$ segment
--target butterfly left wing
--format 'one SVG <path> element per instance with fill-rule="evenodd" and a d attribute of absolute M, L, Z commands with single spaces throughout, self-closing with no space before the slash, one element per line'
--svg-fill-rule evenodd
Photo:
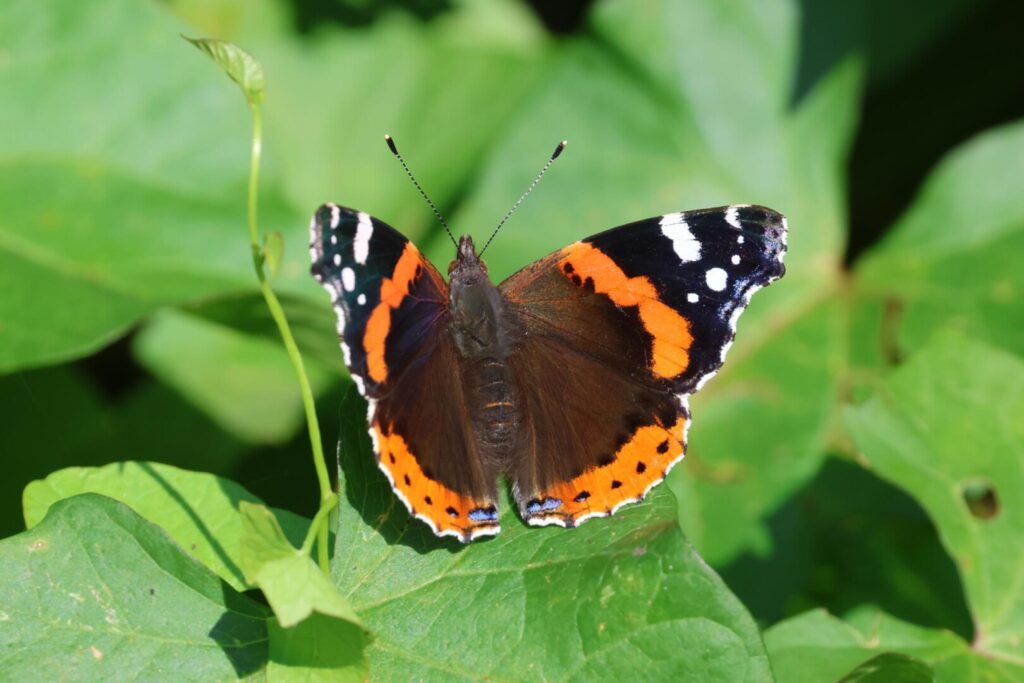
<path fill-rule="evenodd" d="M 560 250 L 510 277 L 498 287 L 524 328 L 520 349 L 507 360 L 523 397 L 522 435 L 512 471 L 514 490 L 522 516 L 531 524 L 573 526 L 593 516 L 609 515 L 622 505 L 641 499 L 684 454 L 690 417 L 686 399 L 719 369 L 735 333 L 736 320 L 754 292 L 784 274 L 785 218 L 770 209 L 753 206 L 736 206 L 665 215 L 609 230 Z"/>
<path fill-rule="evenodd" d="M 464 542 L 499 531 L 494 472 L 477 456 L 477 446 L 458 400 L 463 391 L 455 349 L 448 331 L 448 288 L 440 274 L 409 240 L 387 224 L 364 213 L 328 203 L 317 210 L 311 222 L 311 272 L 330 294 L 339 324 L 337 328 L 345 361 L 357 386 L 369 403 L 370 432 L 379 467 L 411 514 L 427 523 L 438 536 L 453 535 Z"/>

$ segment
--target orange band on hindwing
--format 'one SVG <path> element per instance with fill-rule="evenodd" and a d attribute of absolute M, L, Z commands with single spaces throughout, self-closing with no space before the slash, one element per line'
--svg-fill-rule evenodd
<path fill-rule="evenodd" d="M 497 534 L 500 529 L 495 502 L 474 499 L 458 493 L 426 475 L 403 437 L 393 431 L 387 434 L 377 422 L 371 426 L 378 451 L 379 466 L 386 474 L 393 488 L 412 515 L 428 523 L 438 536 L 452 535 L 465 543 L 481 536 Z"/>
<path fill-rule="evenodd" d="M 409 293 L 411 285 L 421 271 L 422 256 L 410 241 L 405 247 L 395 267 L 392 277 L 383 279 L 380 286 L 380 300 L 368 318 L 363 339 L 363 343 L 367 358 L 367 368 L 370 379 L 377 383 L 382 383 L 387 379 L 388 369 L 385 357 L 385 344 L 391 325 L 391 312 L 399 307 L 404 299 Z"/>
<path fill-rule="evenodd" d="M 651 371 L 659 377 L 671 378 L 683 373 L 690 364 L 689 349 L 693 341 L 689 321 L 678 312 L 660 300 L 656 288 L 646 276 L 628 277 L 611 258 L 589 243 L 579 242 L 563 249 L 563 257 L 559 262 L 561 272 L 574 284 L 579 287 L 592 286 L 595 292 L 609 297 L 619 307 L 637 307 L 641 322 L 652 339 Z"/>
<path fill-rule="evenodd" d="M 663 480 L 667 473 L 684 456 L 687 416 L 679 415 L 673 424 L 665 425 L 659 422 L 637 428 L 628 441 L 621 446 L 610 463 L 590 468 L 582 474 L 569 481 L 554 485 L 538 493 L 540 501 L 559 501 L 556 508 L 530 515 L 527 521 L 532 525 L 558 524 L 562 526 L 575 526 L 592 517 L 608 516 L 625 504 L 641 500 L 651 488 Z"/>

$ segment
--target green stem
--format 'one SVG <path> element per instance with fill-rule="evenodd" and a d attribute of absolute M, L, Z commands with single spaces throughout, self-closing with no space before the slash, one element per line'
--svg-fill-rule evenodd
<path fill-rule="evenodd" d="M 318 535 L 321 528 L 327 529 L 327 516 L 335 506 L 338 500 L 337 496 L 333 496 L 322 505 L 316 514 L 308 530 L 303 544 L 301 550 L 302 554 L 309 554 L 312 548 L 313 543 Z"/>
<path fill-rule="evenodd" d="M 305 370 L 303 361 L 280 302 L 271 288 L 265 275 L 263 250 L 259 243 L 257 205 L 259 172 L 262 148 L 262 113 L 258 103 L 250 102 L 253 119 L 253 128 L 248 196 L 248 228 L 254 266 L 262 294 L 279 331 L 298 379 L 320 492 L 320 507 L 310 528 L 310 536 L 303 548 L 306 553 L 310 553 L 311 538 L 315 534 L 318 547 L 318 563 L 322 571 L 329 576 L 329 563 L 328 552 L 329 532 L 327 522 L 327 514 L 336 503 L 336 497 L 331 489 L 329 475 L 324 457 L 320 430 L 316 414 L 313 393 Z"/>

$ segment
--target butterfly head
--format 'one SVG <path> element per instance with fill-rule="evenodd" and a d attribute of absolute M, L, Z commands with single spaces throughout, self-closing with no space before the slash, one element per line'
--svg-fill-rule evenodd
<path fill-rule="evenodd" d="M 456 258 L 449 263 L 448 272 L 450 279 L 471 279 L 475 276 L 481 275 L 487 280 L 487 267 L 479 257 L 476 251 L 474 242 L 471 236 L 465 234 L 459 239 Z"/>

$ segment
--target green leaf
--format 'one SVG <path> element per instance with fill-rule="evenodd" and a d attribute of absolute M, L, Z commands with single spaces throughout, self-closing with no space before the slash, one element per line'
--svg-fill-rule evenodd
<path fill-rule="evenodd" d="M 36 528 L 0 542 L 0 624 L 0 647 L 4 653 L 4 676 L 19 680 L 80 680 L 189 678 L 199 680 L 220 680 L 245 677 L 262 669 L 268 657 L 267 610 L 230 587 L 183 552 L 160 529 L 114 500 L 90 494 L 59 502 Z"/>
<path fill-rule="evenodd" d="M 213 203 L 143 182 L 111 167 L 91 162 L 0 162 L 0 281 L 6 295 L 0 299 L 0 331 L 6 342 L 0 346 L 0 372 L 57 361 L 91 352 L 124 332 L 138 317 L 163 305 L 175 304 L 228 291 L 255 288 L 240 212 L 231 204 Z M 285 268 L 288 289 L 296 290 L 292 268 Z M 315 292 L 304 274 L 300 286 L 312 296 Z M 278 221 L 282 212 L 271 203 L 271 220 Z"/>
<path fill-rule="evenodd" d="M 254 288 L 242 206 L 247 168 L 248 114 L 213 71 L 196 60 L 183 58 L 178 26 L 167 12 L 150 3 L 114 0 L 70 7 L 57 0 L 11 0 L 0 25 L 0 43 L 5 46 L 0 90 L 13 95 L 0 100 L 0 126 L 19 133 L 0 138 L 0 286 L 6 294 L 0 300 L 0 373 L 88 354 L 123 334 L 138 318 L 159 307 Z M 321 296 L 308 276 L 305 221 L 282 202 L 270 163 L 261 199 L 264 227 L 280 228 L 296 260 L 282 264 L 278 287 Z"/>
<path fill-rule="evenodd" d="M 292 437 L 303 420 L 303 406 L 293 367 L 274 327 L 275 338 L 259 338 L 188 315 L 172 311 L 165 311 L 155 316 L 134 340 L 134 352 L 139 362 L 168 385 L 176 389 L 227 431 L 248 442 L 257 443 L 279 443 Z M 306 361 L 306 370 L 315 393 L 321 393 L 333 380 L 316 362 Z"/>
<path fill-rule="evenodd" d="M 205 473 L 187 471 L 159 463 L 123 462 L 96 468 L 68 468 L 49 475 L 46 479 L 32 482 L 26 487 L 23 497 L 26 526 L 33 529 L 47 514 L 49 509 L 63 500 L 89 492 L 102 494 L 129 505 L 144 518 L 160 526 L 194 557 L 236 589 L 241 591 L 252 586 L 245 581 L 240 558 L 244 525 L 238 508 L 243 502 L 258 504 L 262 502 L 236 483 Z M 290 512 L 274 511 L 292 543 L 301 543 L 310 522 Z"/>
<path fill-rule="evenodd" d="M 942 335 L 893 375 L 865 405 L 847 411 L 847 425 L 865 459 L 881 476 L 908 490 L 926 509 L 939 530 L 941 540 L 958 567 L 976 630 L 971 652 L 994 668 L 1024 678 L 1024 580 L 1024 546 L 1018 541 L 1024 537 L 1024 425 L 1024 362 L 996 349 L 952 335 Z M 985 491 L 986 507 L 976 505 L 979 487 Z"/>
<path fill-rule="evenodd" d="M 257 106 L 261 104 L 264 94 L 265 81 L 262 67 L 251 55 L 235 45 L 227 41 L 214 39 L 196 39 L 182 36 L 189 42 L 203 52 L 222 68 L 229 77 L 241 87 L 246 98 L 251 105 Z"/>
<path fill-rule="evenodd" d="M 863 338 L 890 338 L 895 359 L 923 345 L 937 328 L 951 327 L 1024 356 L 1024 326 L 1019 324 L 1024 306 L 1024 275 L 1018 255 L 1024 251 L 1024 208 L 1016 178 L 1024 174 L 1024 123 L 1016 123 L 981 135 L 952 152 L 931 175 L 911 207 L 882 241 L 857 267 L 857 294 L 866 300 L 862 306 L 886 313 L 862 314 L 869 320 Z"/>
<path fill-rule="evenodd" d="M 687 457 L 668 482 L 680 499 L 680 523 L 708 561 L 721 568 L 745 552 L 762 557 L 773 553 L 769 516 L 818 471 L 824 456 L 828 425 L 836 410 L 835 397 L 843 361 L 840 343 L 846 331 L 840 303 L 834 300 L 812 307 L 780 330 L 761 331 L 745 320 L 739 323 L 738 337 L 750 343 L 738 342 L 721 374 L 691 400 L 693 423 L 689 436 Z M 747 425 L 760 425 L 757 429 L 736 428 Z"/>
<path fill-rule="evenodd" d="M 964 673 L 965 657 L 970 656 L 969 646 L 954 635 L 943 631 L 925 629 L 896 620 L 880 612 L 863 612 L 860 628 L 842 621 L 821 610 L 815 610 L 777 624 L 765 632 L 765 640 L 778 683 L 817 683 L 821 681 L 837 681 L 860 670 L 860 675 L 867 675 L 872 667 L 878 664 L 879 657 L 893 651 L 925 661 L 942 662 L 948 677 L 936 671 L 938 681 L 986 681 L 981 671 L 973 678 L 957 678 L 955 673 Z M 913 677 L 905 679 L 893 676 L 876 679 L 859 679 L 855 677 L 848 680 L 916 681 L 921 677 L 922 668 L 920 662 L 909 664 L 904 669 Z M 890 656 L 888 666 L 897 665 Z"/>
<path fill-rule="evenodd" d="M 369 638 L 363 628 L 353 622 L 323 615 L 315 612 L 292 628 L 283 628 L 274 620 L 269 621 L 270 649 L 270 660 L 267 666 L 267 678 L 271 681 L 295 681 L 332 683 L 336 681 L 359 683 L 367 680 L 367 661 L 363 653 Z"/>
<path fill-rule="evenodd" d="M 811 607 L 823 607 L 835 614 L 845 614 L 860 605 L 871 604 L 898 618 L 932 628 L 947 628 L 969 640 L 973 630 L 957 571 L 927 514 L 907 492 L 883 480 L 853 460 L 830 457 L 812 481 L 771 513 L 766 522 L 771 533 L 771 552 L 743 555 L 718 570 L 729 586 L 762 624 L 771 624 Z"/>
<path fill-rule="evenodd" d="M 896 653 L 883 653 L 862 664 L 849 674 L 843 677 L 839 683 L 888 683 L 894 681 L 898 681 L 902 683 L 932 683 L 934 677 L 932 669 L 926 664 L 916 659 Z"/>
<path fill-rule="evenodd" d="M 0 70 L 0 91 L 11 95 L 0 100 L 0 129 L 18 132 L 0 137 L 0 158 L 3 162 L 78 159 L 115 168 L 130 177 L 159 186 L 171 192 L 216 199 L 238 198 L 244 190 L 248 166 L 248 113 L 214 70 L 200 60 L 189 57 L 178 34 L 187 29 L 158 4 L 125 0 L 100 0 L 92 4 L 67 3 L 62 0 L 10 0 L 4 4 L 4 20 L 0 25 L 0 44 L 4 45 L 4 68 Z M 41 189 L 58 194 L 67 184 L 50 180 Z"/>
<path fill-rule="evenodd" d="M 270 628 L 272 667 L 268 669 L 268 676 L 303 680 L 338 679 L 364 680 L 367 665 L 363 653 L 367 640 L 364 627 L 348 601 L 309 557 L 294 547 L 283 532 L 275 515 L 264 506 L 242 501 L 240 505 L 243 529 L 240 563 L 249 583 L 262 589 L 277 618 Z"/>
<path fill-rule="evenodd" d="M 243 530 L 241 553 L 241 566 L 250 584 L 259 586 L 267 597 L 281 626 L 288 628 L 308 617 L 313 611 L 359 624 L 359 620 L 348 601 L 340 594 L 310 558 L 294 547 L 285 535 L 275 515 L 265 506 L 242 501 L 239 510 L 242 518 Z"/>
<path fill-rule="evenodd" d="M 421 521 L 411 519 L 374 463 L 359 408 L 350 401 L 342 446 L 341 499 L 333 574 L 337 584 L 375 636 L 367 651 L 372 679 L 524 680 L 587 680 L 633 676 L 640 670 L 650 679 L 700 680 L 712 673 L 716 680 L 771 681 L 771 675 L 757 628 L 741 604 L 685 540 L 677 526 L 673 496 L 663 488 L 653 492 L 646 502 L 624 509 L 611 518 L 591 521 L 574 530 L 526 528 L 503 500 L 502 532 L 494 539 L 463 546 L 451 539 L 437 539 Z"/>
<path fill-rule="evenodd" d="M 272 231 L 264 236 L 263 245 L 263 255 L 271 278 L 276 277 L 277 272 L 284 257 L 284 240 L 282 234 L 278 231 Z"/>
<path fill-rule="evenodd" d="M 330 308 L 329 298 L 325 296 L 306 297 L 282 293 L 279 298 L 297 343 L 305 358 L 314 358 L 317 364 L 331 371 L 332 376 L 338 377 L 348 374 L 338 342 L 333 312 Z M 269 313 L 264 299 L 257 291 L 249 294 L 230 295 L 202 301 L 184 308 L 187 313 L 224 327 L 228 327 L 243 333 L 280 344 L 280 332 Z"/>
<path fill-rule="evenodd" d="M 250 46 L 268 72 L 274 74 L 273 93 L 265 105 L 266 151 L 278 162 L 287 197 L 309 216 L 319 204 L 329 200 L 368 211 L 415 239 L 440 226 L 385 145 L 382 134 L 391 133 L 433 200 L 443 209 L 458 201 L 476 177 L 477 168 L 495 140 L 532 96 L 551 44 L 535 16 L 519 2 L 460 2 L 430 23 L 412 22 L 396 13 L 385 16 L 371 26 L 356 30 L 327 24 L 313 34 L 270 39 L 256 33 L 236 36 Z"/>

